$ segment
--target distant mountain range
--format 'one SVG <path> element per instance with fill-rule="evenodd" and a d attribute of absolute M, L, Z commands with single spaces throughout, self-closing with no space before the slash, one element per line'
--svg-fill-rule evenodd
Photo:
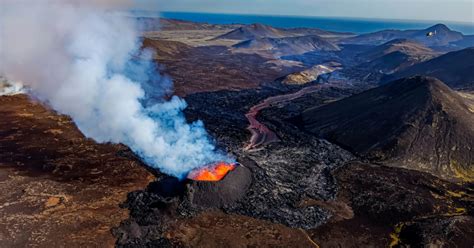
<path fill-rule="evenodd" d="M 296 122 L 305 129 L 368 159 L 417 170 L 426 171 L 444 178 L 474 178 L 474 156 L 472 148 L 474 144 L 474 113 L 469 108 L 463 98 L 437 79 L 429 77 L 412 77 L 399 80 L 345 99 L 316 108 L 311 108 L 303 112 Z"/>
<path fill-rule="evenodd" d="M 443 81 L 451 87 L 458 88 L 474 89 L 474 47 L 470 47 L 462 50 L 451 52 L 435 58 L 412 66 L 391 75 L 389 75 L 382 79 L 383 82 L 387 82 L 395 79 L 417 75 L 424 75 L 438 78 Z"/>
<path fill-rule="evenodd" d="M 400 52 L 412 56 L 434 55 L 439 54 L 433 50 L 434 49 L 429 48 L 418 42 L 406 39 L 394 39 L 383 44 L 375 47 L 363 53 L 359 54 L 359 56 L 368 61 L 373 60 L 394 52 Z"/>
<path fill-rule="evenodd" d="M 441 54 L 442 53 L 437 52 L 432 49 L 427 47 L 420 43 L 415 41 L 404 39 L 395 39 L 358 54 L 357 58 L 363 62 L 358 66 L 364 69 L 368 69 L 385 74 L 390 74 L 416 64 L 433 58 Z"/>
<path fill-rule="evenodd" d="M 313 28 L 295 28 L 291 29 L 275 28 L 267 25 L 259 24 L 253 24 L 249 25 L 245 25 L 237 28 L 223 35 L 216 37 L 216 39 L 246 40 L 249 40 L 263 38 L 278 38 L 300 36 L 304 36 L 315 35 L 320 36 L 343 35 L 350 35 L 350 33 L 343 33 L 327 31 L 319 29 Z"/>
<path fill-rule="evenodd" d="M 455 48 L 462 48 L 474 45 L 474 38 L 471 36 L 466 36 L 459 32 L 451 30 L 445 24 L 437 24 L 426 29 L 418 30 L 384 30 L 372 33 L 364 34 L 342 40 L 342 43 L 347 44 L 360 44 L 379 45 L 395 39 L 408 39 L 413 40 L 430 47 L 443 47 L 447 46 Z M 427 35 L 431 32 L 431 36 Z"/>
<path fill-rule="evenodd" d="M 283 57 L 288 61 L 303 61 L 309 68 L 314 65 L 335 61 L 344 65 L 343 71 L 348 77 L 360 82 L 383 83 L 408 76 L 423 75 L 439 78 L 451 87 L 458 88 L 474 89 L 474 56 L 473 48 L 464 48 L 468 46 L 474 46 L 474 35 L 466 35 L 452 30 L 443 24 L 438 24 L 426 29 L 416 30 L 385 30 L 356 36 L 346 33 L 333 32 L 310 28 L 277 28 L 261 24 L 241 25 L 237 24 L 223 25 L 190 22 L 170 19 L 144 18 L 138 18 L 140 24 L 146 30 L 232 30 L 213 39 L 217 40 L 221 39 L 232 40 L 236 42 L 229 50 L 235 53 L 255 54 L 270 59 Z M 176 43 L 164 41 L 159 42 L 145 39 L 145 44 L 154 43 L 159 55 L 166 58 L 188 51 L 191 47 L 182 43 Z M 446 51 L 459 50 L 463 50 L 451 52 L 443 55 Z"/>
<path fill-rule="evenodd" d="M 279 56 L 287 55 L 302 54 L 313 51 L 336 51 L 340 50 L 338 46 L 316 35 L 310 35 L 306 36 L 300 36 L 277 38 L 258 38 L 244 41 L 237 44 L 233 46 L 234 50 L 239 51 L 266 51 Z"/>
<path fill-rule="evenodd" d="M 137 22 L 138 26 L 140 30 L 145 32 L 150 31 L 185 30 L 225 30 L 234 29 L 238 28 L 242 26 L 241 24 L 214 24 L 193 22 L 181 20 L 163 18 L 151 17 L 133 17 Z"/>
<path fill-rule="evenodd" d="M 216 39 L 221 39 L 244 40 L 248 40 L 260 38 L 280 38 L 284 37 L 291 36 L 291 34 L 286 32 L 285 30 L 279 29 L 269 26 L 261 24 L 254 24 L 250 25 L 245 25 L 223 35 L 216 37 Z"/>

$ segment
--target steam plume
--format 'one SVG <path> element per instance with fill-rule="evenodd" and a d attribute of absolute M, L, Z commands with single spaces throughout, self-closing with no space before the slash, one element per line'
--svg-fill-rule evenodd
<path fill-rule="evenodd" d="M 23 86 L 24 85 L 20 82 L 10 82 L 0 77 L 0 96 L 5 95 L 13 95 L 18 94 L 25 93 Z"/>
<path fill-rule="evenodd" d="M 71 116 L 84 135 L 99 142 L 123 143 L 127 145 L 150 165 L 159 168 L 162 172 L 180 177 L 192 169 L 217 161 L 231 161 L 228 156 L 216 150 L 200 120 L 188 125 L 181 111 L 187 106 L 185 101 L 177 97 L 173 97 L 168 101 L 162 100 L 162 96 L 170 90 L 171 84 L 170 80 L 159 75 L 150 59 L 153 55 L 148 51 L 140 51 L 141 43 L 133 20 L 115 12 L 110 11 L 113 1 L 99 0 L 101 1 L 54 0 L 16 1 L 0 0 L 0 74 L 12 81 L 21 81 L 29 88 L 32 94 L 59 112 Z M 119 1 L 122 7 L 126 1 Z"/>

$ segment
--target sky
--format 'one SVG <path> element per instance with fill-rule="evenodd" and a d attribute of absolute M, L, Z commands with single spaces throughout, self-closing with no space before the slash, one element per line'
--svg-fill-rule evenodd
<path fill-rule="evenodd" d="M 381 18 L 386 19 L 444 21 L 448 21 L 474 23 L 474 0 L 42 0 L 49 2 L 70 2 L 82 5 L 93 4 L 93 6 L 102 6 L 115 8 L 158 11 L 181 12 L 229 13 L 246 14 L 271 15 L 308 16 L 333 17 Z M 32 0 L 0 0 L 0 5 L 3 3 L 14 3 L 23 2 L 27 3 Z"/>
<path fill-rule="evenodd" d="M 390 19 L 426 20 L 441 21 L 469 22 L 474 23 L 474 0 L 134 0 L 139 8 L 146 9 L 154 9 L 162 11 L 191 12 L 222 13 L 257 14 L 274 15 L 337 17 L 379 18 Z"/>

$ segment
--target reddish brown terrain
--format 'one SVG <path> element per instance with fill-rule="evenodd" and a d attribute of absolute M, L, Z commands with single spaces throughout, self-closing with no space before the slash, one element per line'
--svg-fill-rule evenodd
<path fill-rule="evenodd" d="M 224 46 L 207 46 L 193 47 L 185 44 L 179 41 L 145 39 L 144 46 L 156 51 L 156 61 L 163 66 L 163 72 L 171 76 L 173 80 L 176 94 L 182 96 L 192 93 L 225 90 L 236 90 L 258 88 L 261 84 L 272 81 L 276 78 L 283 76 L 298 69 L 291 67 L 282 67 L 272 63 L 273 62 L 256 54 L 233 54 Z"/>
<path fill-rule="evenodd" d="M 214 247 L 216 248 L 225 246 L 230 248 L 239 247 L 309 247 L 320 248 L 308 235 L 303 229 L 292 229 L 285 226 L 244 216 L 226 214 L 216 211 L 201 213 L 194 218 L 176 222 L 166 234 L 175 246 L 194 247 Z"/>
<path fill-rule="evenodd" d="M 84 137 L 68 117 L 60 115 L 29 99 L 24 95 L 0 96 L 0 247 L 113 247 L 115 239 L 109 230 L 128 217 L 128 210 L 120 208 L 119 204 L 125 200 L 128 192 L 145 187 L 154 178 L 130 152 L 126 147 L 120 145 L 98 144 Z"/>

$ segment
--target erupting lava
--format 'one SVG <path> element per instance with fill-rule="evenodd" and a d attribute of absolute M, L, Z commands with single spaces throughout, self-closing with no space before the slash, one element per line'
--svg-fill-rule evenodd
<path fill-rule="evenodd" d="M 192 171 L 188 174 L 188 179 L 190 179 L 198 181 L 220 181 L 228 172 L 233 170 L 236 168 L 236 164 L 231 164 L 223 162 L 218 163 L 199 168 Z"/>

